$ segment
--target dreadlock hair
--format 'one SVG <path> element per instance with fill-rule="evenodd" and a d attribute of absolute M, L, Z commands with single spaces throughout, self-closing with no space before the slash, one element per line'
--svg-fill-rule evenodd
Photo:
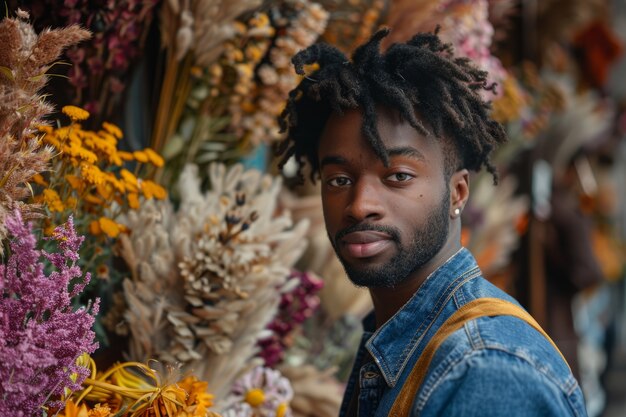
<path fill-rule="evenodd" d="M 304 77 L 297 87 L 290 92 L 285 108 L 279 117 L 281 132 L 287 132 L 287 137 L 277 148 L 280 169 L 293 156 L 297 160 L 299 181 L 304 182 L 302 170 L 306 160 L 310 165 L 310 175 L 313 182 L 320 173 L 317 154 L 319 138 L 331 113 L 343 114 L 343 110 L 360 108 L 363 113 L 362 133 L 386 167 L 390 161 L 378 131 L 376 104 L 394 109 L 414 128 L 423 135 L 430 135 L 429 129 L 415 117 L 418 112 L 437 138 L 450 138 L 455 152 L 446 152 L 446 176 L 462 168 L 479 171 L 484 165 L 497 184 L 497 173 L 488 156 L 497 145 L 506 141 L 506 135 L 501 125 L 489 117 L 490 104 L 480 97 L 480 90 L 494 91 L 496 85 L 487 83 L 487 72 L 477 69 L 468 58 L 454 58 L 451 44 L 444 44 L 438 36 L 439 26 L 433 33 L 419 33 L 405 43 L 394 44 L 384 53 L 380 54 L 380 41 L 389 34 L 389 29 L 381 29 L 354 51 L 351 61 L 335 47 L 322 43 L 313 45 L 297 53 L 292 59 L 296 72 Z M 310 75 L 306 75 L 304 65 L 318 64 L 319 68 Z"/>

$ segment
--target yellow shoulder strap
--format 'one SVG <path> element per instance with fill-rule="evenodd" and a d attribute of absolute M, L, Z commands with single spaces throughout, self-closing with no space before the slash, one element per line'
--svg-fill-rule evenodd
<path fill-rule="evenodd" d="M 554 347 L 566 363 L 565 359 L 555 344 L 528 312 L 518 306 L 502 299 L 492 298 L 480 298 L 465 304 L 446 320 L 429 341 L 405 382 L 388 415 L 395 417 L 408 417 L 416 394 L 424 379 L 431 361 L 440 345 L 445 341 L 447 337 L 462 327 L 465 323 L 474 319 L 487 316 L 491 317 L 505 315 L 516 317 L 526 322 L 542 334 Z"/>

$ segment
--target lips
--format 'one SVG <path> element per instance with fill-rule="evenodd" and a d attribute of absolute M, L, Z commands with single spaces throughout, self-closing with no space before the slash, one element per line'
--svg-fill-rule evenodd
<path fill-rule="evenodd" d="M 360 231 L 347 234 L 340 240 L 349 255 L 355 258 L 368 258 L 378 255 L 390 247 L 393 243 L 392 237 L 386 233 L 374 231 Z"/>

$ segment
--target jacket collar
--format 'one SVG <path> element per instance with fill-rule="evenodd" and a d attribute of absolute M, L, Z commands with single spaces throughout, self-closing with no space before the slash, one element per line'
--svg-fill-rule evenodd
<path fill-rule="evenodd" d="M 391 387 L 395 386 L 399 377 L 417 348 L 423 349 L 426 343 L 425 336 L 434 333 L 429 331 L 456 289 L 468 280 L 480 275 L 480 271 L 472 254 L 467 249 L 462 248 L 437 269 L 431 273 L 409 301 L 390 319 L 373 334 L 366 344 L 366 348 L 373 357 L 387 384 Z"/>

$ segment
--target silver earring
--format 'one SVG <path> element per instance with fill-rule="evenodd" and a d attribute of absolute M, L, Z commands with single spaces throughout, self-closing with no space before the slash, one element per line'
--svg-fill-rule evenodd
<path fill-rule="evenodd" d="M 456 208 L 454 211 L 455 216 L 459 216 L 461 212 L 459 208 Z"/>

